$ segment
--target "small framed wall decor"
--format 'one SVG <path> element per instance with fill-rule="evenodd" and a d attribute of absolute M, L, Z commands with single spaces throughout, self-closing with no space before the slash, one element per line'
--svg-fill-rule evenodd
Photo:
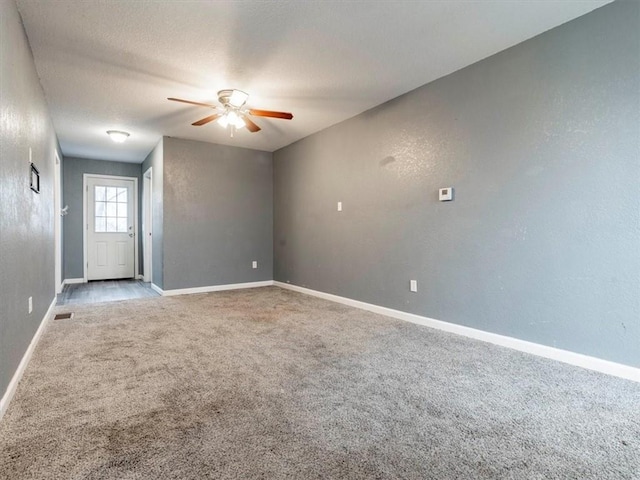
<path fill-rule="evenodd" d="M 32 191 L 39 194 L 40 192 L 40 177 L 39 172 L 35 165 L 32 162 L 30 165 L 30 187 Z"/>

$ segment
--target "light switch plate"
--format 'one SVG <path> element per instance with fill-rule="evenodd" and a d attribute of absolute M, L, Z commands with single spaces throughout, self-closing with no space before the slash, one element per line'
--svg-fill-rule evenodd
<path fill-rule="evenodd" d="M 453 200 L 453 187 L 445 187 L 439 189 L 439 201 L 449 201 Z"/>

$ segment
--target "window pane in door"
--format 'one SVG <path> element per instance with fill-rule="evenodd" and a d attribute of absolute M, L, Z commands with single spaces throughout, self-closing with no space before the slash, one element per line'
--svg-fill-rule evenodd
<path fill-rule="evenodd" d="M 102 186 L 95 186 L 95 200 L 98 202 L 106 201 L 106 187 Z"/>
<path fill-rule="evenodd" d="M 106 218 L 102 217 L 96 217 L 95 220 L 95 232 L 106 232 Z"/>
<path fill-rule="evenodd" d="M 117 200 L 117 190 L 119 190 L 115 187 L 106 187 L 106 201 L 109 202 L 116 202 Z"/>
<path fill-rule="evenodd" d="M 106 231 L 109 232 L 117 232 L 117 218 L 113 217 L 107 217 L 106 220 Z"/>
<path fill-rule="evenodd" d="M 95 216 L 98 217 L 102 217 L 106 216 L 106 202 L 96 201 L 95 204 Z"/>
<path fill-rule="evenodd" d="M 95 232 L 100 233 L 114 233 L 112 232 L 124 233 L 128 232 L 129 219 L 128 218 L 128 189 L 121 187 L 95 186 L 94 219 Z"/>
<path fill-rule="evenodd" d="M 124 232 L 126 233 L 128 229 L 127 228 L 127 218 L 118 218 L 117 221 L 117 231 L 120 232 Z"/>
<path fill-rule="evenodd" d="M 106 216 L 111 217 L 117 217 L 117 203 L 111 202 L 107 202 L 106 205 Z"/>

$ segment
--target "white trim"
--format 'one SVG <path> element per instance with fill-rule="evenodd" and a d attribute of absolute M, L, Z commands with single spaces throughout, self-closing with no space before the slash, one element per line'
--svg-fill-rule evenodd
<path fill-rule="evenodd" d="M 152 265 L 152 253 L 153 197 L 153 180 L 152 167 L 150 167 L 143 173 L 142 198 L 142 233 L 143 237 L 142 242 L 143 254 L 143 280 L 146 282 L 152 282 L 153 278 Z"/>
<path fill-rule="evenodd" d="M 61 214 L 62 204 L 61 177 L 61 167 L 60 158 L 56 149 L 54 153 L 54 163 L 53 167 L 54 173 L 54 183 L 53 187 L 54 191 L 54 285 L 56 294 L 61 293 L 63 287 L 62 272 L 62 212 Z"/>
<path fill-rule="evenodd" d="M 69 278 L 71 279 L 66 279 L 63 281 L 63 285 L 76 284 L 86 283 L 85 279 L 83 278 Z"/>
<path fill-rule="evenodd" d="M 150 288 L 152 288 L 163 296 L 171 296 L 187 294 L 193 294 L 213 292 L 231 290 L 253 288 L 271 286 L 275 284 L 271 279 L 267 281 L 251 282 L 232 284 L 208 286 L 191 288 L 164 290 L 161 289 L 152 283 Z"/>
<path fill-rule="evenodd" d="M 134 279 L 139 275 L 138 252 L 138 237 L 139 233 L 138 216 L 138 177 L 119 176 L 99 174 L 83 173 L 83 225 L 82 229 L 83 235 L 83 279 L 84 283 L 88 282 L 88 238 L 87 232 L 88 226 L 87 183 L 89 178 L 97 178 L 113 180 L 125 180 L 134 182 L 134 191 L 133 195 L 134 201 L 133 209 L 134 213 Z"/>
<path fill-rule="evenodd" d="M 9 405 L 9 404 L 13 397 L 30 359 L 43 332 L 50 319 L 53 310 L 56 304 L 56 298 L 55 296 L 51 303 L 40 324 L 21 360 L 0 402 L 0 420 L 1 420 Z"/>
<path fill-rule="evenodd" d="M 634 381 L 640 383 L 640 368 L 625 365 L 573 352 L 518 339 L 426 317 L 363 302 L 290 284 L 274 281 L 274 285 L 283 288 L 325 299 L 357 308 L 456 334 L 497 345 L 591 370 Z"/>

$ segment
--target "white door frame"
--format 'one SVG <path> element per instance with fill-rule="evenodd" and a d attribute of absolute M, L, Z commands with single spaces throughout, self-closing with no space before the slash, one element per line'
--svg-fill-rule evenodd
<path fill-rule="evenodd" d="M 87 183 L 89 178 L 107 179 L 116 180 L 128 180 L 134 182 L 134 190 L 133 195 L 134 203 L 133 207 L 134 211 L 134 278 L 139 278 L 138 251 L 138 177 L 132 177 L 95 174 L 89 174 L 85 173 L 83 176 L 83 280 L 85 284 L 88 280 L 88 246 L 87 231 L 89 226 L 88 219 L 88 187 Z"/>
<path fill-rule="evenodd" d="M 55 265 L 54 272 L 54 285 L 56 294 L 61 293 L 62 289 L 62 251 L 61 206 L 61 167 L 60 158 L 56 149 L 54 159 L 54 261 Z"/>
<path fill-rule="evenodd" d="M 143 202 L 143 207 L 142 211 L 143 219 L 143 223 L 142 228 L 144 237 L 142 242 L 143 254 L 143 282 L 152 282 L 152 221 L 153 217 L 152 174 L 152 167 L 143 173 L 143 190 L 142 194 Z"/>

